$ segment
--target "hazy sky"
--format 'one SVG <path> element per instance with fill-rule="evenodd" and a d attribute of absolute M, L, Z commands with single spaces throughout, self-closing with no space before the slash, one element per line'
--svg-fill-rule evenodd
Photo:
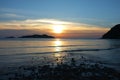
<path fill-rule="evenodd" d="M 120 23 L 120 0 L 0 0 L 0 37 L 5 36 L 14 35 L 19 36 L 17 35 L 29 34 L 33 34 L 37 33 L 44 34 L 50 34 L 59 37 L 70 37 L 91 38 L 95 38 L 99 37 L 107 31 L 109 30 L 109 28 L 116 24 Z M 61 27 L 61 33 L 56 33 L 55 31 L 55 27 Z"/>

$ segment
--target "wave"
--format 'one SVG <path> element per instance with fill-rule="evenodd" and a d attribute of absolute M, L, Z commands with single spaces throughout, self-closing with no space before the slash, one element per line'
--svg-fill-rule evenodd
<path fill-rule="evenodd" d="M 83 46 L 96 46 L 94 45 L 63 45 L 61 46 L 33 46 L 29 47 L 31 46 L 22 47 L 24 46 L 20 47 L 1 47 L 0 49 L 12 49 L 25 48 L 47 48 L 51 47 L 49 48 L 56 47 L 70 47 Z"/>
<path fill-rule="evenodd" d="M 83 52 L 88 51 L 86 52 L 91 51 L 103 51 L 108 50 L 119 49 L 117 48 L 107 48 L 105 49 L 77 49 L 69 50 L 57 51 L 45 52 L 38 52 L 28 53 L 24 53 L 12 54 L 6 54 L 9 55 L 26 55 L 39 54 L 46 54 L 59 53 L 64 53 L 65 51 L 65 53 L 78 52 Z M 5 54 L 1 55 L 0 56 L 5 56 L 3 55 Z"/>
<path fill-rule="evenodd" d="M 105 49 L 82 49 L 70 50 L 66 50 L 63 52 L 71 52 L 84 51 L 98 51 L 109 50 L 118 49 L 116 48 L 107 48 Z"/>

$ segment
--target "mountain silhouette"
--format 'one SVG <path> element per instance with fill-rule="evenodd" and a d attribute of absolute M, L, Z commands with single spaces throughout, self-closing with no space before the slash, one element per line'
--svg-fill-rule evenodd
<path fill-rule="evenodd" d="M 35 34 L 33 35 L 27 35 L 19 37 L 20 38 L 55 38 L 55 37 L 44 34 L 42 35 Z"/>
<path fill-rule="evenodd" d="M 106 33 L 102 36 L 102 39 L 120 39 L 120 24 L 115 25 L 112 29 L 111 27 L 111 30 Z"/>
<path fill-rule="evenodd" d="M 8 36 L 10 37 L 5 37 L 8 38 L 16 38 L 13 36 Z"/>

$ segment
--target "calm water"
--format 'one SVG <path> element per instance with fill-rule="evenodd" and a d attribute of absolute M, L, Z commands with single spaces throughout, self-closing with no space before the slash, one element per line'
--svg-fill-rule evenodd
<path fill-rule="evenodd" d="M 120 40 L 111 40 L 93 39 L 0 39 L 0 69 L 5 69 L 5 67 L 14 67 L 22 65 L 27 65 L 32 63 L 35 64 L 39 63 L 41 65 L 44 63 L 40 63 L 38 62 L 46 59 L 46 57 L 52 59 L 57 58 L 55 57 L 65 56 L 77 58 L 80 56 L 84 56 L 89 59 L 95 60 L 96 61 L 100 61 L 110 66 L 114 66 L 115 68 L 119 68 L 120 66 Z M 49 59 L 48 62 L 49 64 Z"/>

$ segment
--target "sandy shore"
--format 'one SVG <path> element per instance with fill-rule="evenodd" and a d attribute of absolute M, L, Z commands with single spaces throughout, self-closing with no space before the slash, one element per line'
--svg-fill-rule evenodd
<path fill-rule="evenodd" d="M 65 57 L 61 57 L 56 59 L 56 63 L 51 63 L 43 65 L 38 65 L 20 66 L 16 68 L 11 68 L 11 71 L 9 73 L 2 75 L 1 76 L 1 80 L 120 80 L 120 72 L 117 71 L 112 68 L 107 67 L 100 62 L 93 61 L 95 62 L 86 59 L 85 57 L 81 56 L 81 59 L 80 57 L 79 61 L 74 58 L 71 58 L 66 62 L 59 60 Z"/>

